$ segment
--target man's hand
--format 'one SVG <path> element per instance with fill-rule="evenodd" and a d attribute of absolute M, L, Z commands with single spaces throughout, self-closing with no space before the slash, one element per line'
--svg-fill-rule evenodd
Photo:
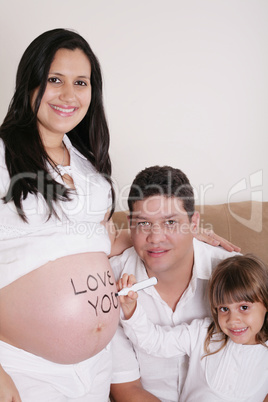
<path fill-rule="evenodd" d="M 0 365 L 0 402 L 21 402 L 21 398 L 20 397 L 17 389 L 13 381 L 10 376 L 6 373 Z"/>
<path fill-rule="evenodd" d="M 204 229 L 200 228 L 198 232 L 195 235 L 196 238 L 201 241 L 209 244 L 213 246 L 221 246 L 226 250 L 232 252 L 232 251 L 239 252 L 242 250 L 237 246 L 233 244 L 219 235 L 215 234 L 213 230 Z"/>

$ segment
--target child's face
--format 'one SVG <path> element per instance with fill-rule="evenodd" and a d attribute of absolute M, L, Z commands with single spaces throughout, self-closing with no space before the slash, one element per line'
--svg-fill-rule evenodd
<path fill-rule="evenodd" d="M 256 344 L 256 335 L 262 328 L 267 310 L 263 304 L 259 302 L 252 303 L 243 301 L 229 304 L 225 304 L 217 307 L 218 315 L 218 321 L 222 331 L 231 338 L 233 342 L 240 344 L 245 344 L 249 345 Z"/>

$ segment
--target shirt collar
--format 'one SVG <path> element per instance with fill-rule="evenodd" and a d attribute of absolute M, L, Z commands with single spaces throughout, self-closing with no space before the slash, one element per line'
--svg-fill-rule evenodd
<path fill-rule="evenodd" d="M 68 136 L 65 134 L 63 138 L 63 142 L 68 150 L 70 153 L 70 151 L 73 152 L 80 157 L 85 160 L 87 160 L 87 158 L 78 151 L 72 144 Z"/>

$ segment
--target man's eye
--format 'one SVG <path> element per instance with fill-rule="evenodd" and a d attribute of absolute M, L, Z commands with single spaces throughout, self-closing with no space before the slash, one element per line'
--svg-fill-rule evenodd
<path fill-rule="evenodd" d="M 150 226 L 150 223 L 146 221 L 142 221 L 144 222 L 139 222 L 138 221 L 137 226 L 148 227 Z"/>
<path fill-rule="evenodd" d="M 59 79 L 56 77 L 50 77 L 48 80 L 48 82 L 53 83 L 60 83 L 61 82 L 60 79 Z"/>
<path fill-rule="evenodd" d="M 174 220 L 167 220 L 165 223 L 166 226 L 174 226 L 177 222 Z"/>
<path fill-rule="evenodd" d="M 83 86 L 87 86 L 87 83 L 84 81 L 79 80 L 77 81 L 76 81 L 75 85 Z"/>

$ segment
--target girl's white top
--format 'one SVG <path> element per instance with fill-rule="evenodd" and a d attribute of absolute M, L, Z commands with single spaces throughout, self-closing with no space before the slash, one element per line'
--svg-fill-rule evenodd
<path fill-rule="evenodd" d="M 68 137 L 64 135 L 64 142 L 70 154 L 70 167 L 64 168 L 67 174 L 71 175 L 74 182 L 75 188 L 72 192 L 70 201 L 59 201 L 56 205 L 56 209 L 59 219 L 53 216 L 48 220 L 48 209 L 43 197 L 40 193 L 36 196 L 31 194 L 22 203 L 29 223 L 22 222 L 12 201 L 6 204 L 1 200 L 6 194 L 10 183 L 10 179 L 5 162 L 5 145 L 0 139 L 0 289 L 18 278 L 50 261 L 69 255 L 87 252 L 101 252 L 110 253 L 110 243 L 108 234 L 105 228 L 101 223 L 112 202 L 110 185 L 101 174 L 97 172 L 90 162 L 73 147 Z M 50 167 L 50 174 L 58 182 L 68 187 L 63 181 L 61 176 Z M 43 172 L 38 172 L 39 186 L 43 185 Z M 29 173 L 23 172 L 25 178 L 29 177 Z M 64 174 L 62 168 L 60 174 Z"/>
<path fill-rule="evenodd" d="M 168 358 L 187 354 L 190 358 L 188 373 L 179 402 L 218 402 L 222 401 L 237 402 L 263 402 L 268 392 L 268 348 L 262 345 L 243 345 L 234 343 L 229 339 L 226 346 L 216 354 L 201 358 L 204 354 L 204 342 L 211 319 L 207 318 L 203 320 L 194 320 L 190 325 L 182 324 L 173 328 L 156 326 L 148 319 L 139 302 L 135 314 L 128 320 L 121 320 L 126 334 L 137 347 L 155 356 Z M 221 344 L 217 335 L 213 337 L 210 347 L 211 351 L 217 350 Z"/>

